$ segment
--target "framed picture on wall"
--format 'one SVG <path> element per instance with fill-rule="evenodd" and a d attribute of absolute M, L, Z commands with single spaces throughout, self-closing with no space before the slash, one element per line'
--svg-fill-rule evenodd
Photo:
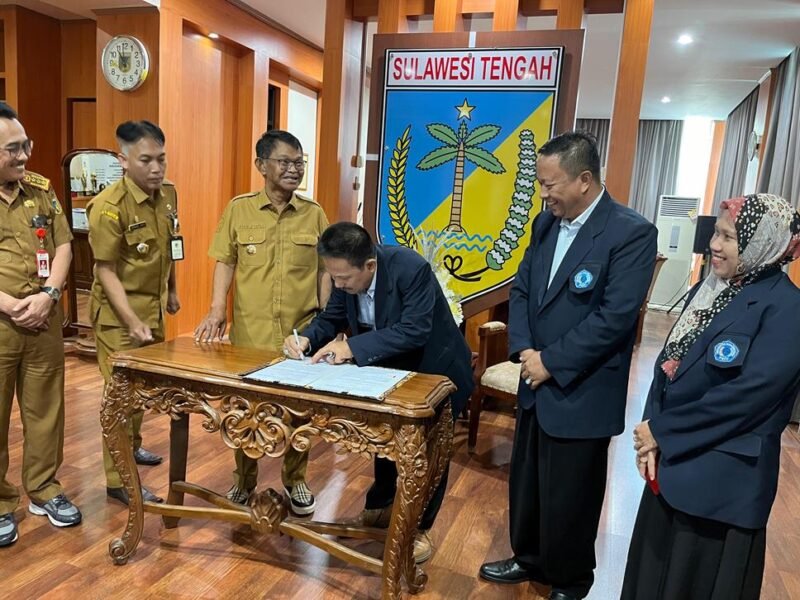
<path fill-rule="evenodd" d="M 305 163 L 306 167 L 303 173 L 303 176 L 299 185 L 296 191 L 307 191 L 308 185 L 309 157 L 307 153 L 303 153 L 303 159 Z"/>

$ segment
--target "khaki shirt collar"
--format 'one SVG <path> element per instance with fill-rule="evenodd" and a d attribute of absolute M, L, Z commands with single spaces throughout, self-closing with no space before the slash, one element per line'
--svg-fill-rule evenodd
<path fill-rule="evenodd" d="M 139 187 L 132 179 L 125 175 L 124 180 L 126 186 L 128 190 L 132 195 L 137 204 L 141 204 L 150 198 L 150 195 Z M 156 197 L 160 199 L 163 195 L 163 190 L 159 189 L 156 193 Z"/>
<path fill-rule="evenodd" d="M 4 201 L 10 206 L 18 199 L 20 195 L 27 195 L 21 181 L 21 180 L 16 182 L 16 185 L 9 190 L 4 188 L 3 191 Z M 8 202 L 5 198 L 9 198 Z"/>
<path fill-rule="evenodd" d="M 259 194 L 256 198 L 260 209 L 273 206 L 273 202 L 272 201 L 267 194 L 265 188 L 262 188 Z M 287 207 L 291 207 L 292 209 L 297 210 L 297 196 L 293 192 L 292 196 L 287 205 Z"/>

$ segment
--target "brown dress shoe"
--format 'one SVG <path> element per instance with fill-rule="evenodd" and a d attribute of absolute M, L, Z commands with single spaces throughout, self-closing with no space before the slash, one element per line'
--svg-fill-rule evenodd
<path fill-rule="evenodd" d="M 382 529 L 388 528 L 391 519 L 392 505 L 378 509 L 364 509 L 356 518 L 345 520 L 344 524 L 363 527 L 370 527 Z"/>
<path fill-rule="evenodd" d="M 423 563 L 430 559 L 433 551 L 433 545 L 431 540 L 427 531 L 418 531 L 415 538 L 413 551 L 414 553 L 415 562 L 419 564 Z"/>

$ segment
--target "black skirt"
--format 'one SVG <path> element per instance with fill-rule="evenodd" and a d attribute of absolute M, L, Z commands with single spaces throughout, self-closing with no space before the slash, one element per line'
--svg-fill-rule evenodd
<path fill-rule="evenodd" d="M 629 551 L 621 596 L 621 600 L 759 600 L 763 574 L 766 544 L 766 528 L 753 530 L 740 528 L 720 522 L 688 515 L 669 506 L 662 496 L 656 496 L 646 487 L 640 504 Z"/>

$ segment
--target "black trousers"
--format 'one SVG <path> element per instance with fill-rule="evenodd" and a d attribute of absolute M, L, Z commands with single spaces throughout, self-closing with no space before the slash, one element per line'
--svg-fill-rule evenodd
<path fill-rule="evenodd" d="M 375 509 L 387 507 L 393 503 L 396 490 L 397 470 L 394 462 L 383 458 L 375 458 L 374 465 L 375 481 L 367 492 L 365 505 L 365 509 Z M 424 513 L 419 526 L 419 530 L 426 531 L 432 528 L 436 517 L 441 507 L 446 490 L 449 468 L 449 464 Z"/>
<path fill-rule="evenodd" d="M 586 597 L 593 582 L 596 560 L 594 547 L 605 492 L 609 438 L 589 439 L 571 439 L 551 437 L 541 429 L 534 409 L 518 409 L 509 480 L 511 546 L 518 562 L 529 570 L 534 579 L 579 598 Z"/>

